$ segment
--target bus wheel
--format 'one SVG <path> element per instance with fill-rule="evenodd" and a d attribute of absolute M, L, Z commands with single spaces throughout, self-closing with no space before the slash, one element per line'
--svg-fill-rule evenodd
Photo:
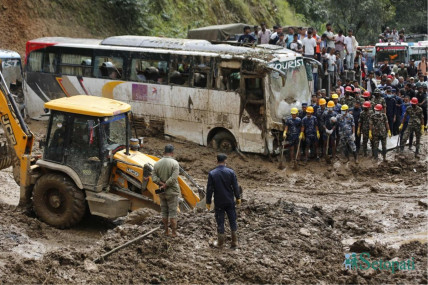
<path fill-rule="evenodd" d="M 48 224 L 61 229 L 70 227 L 80 222 L 85 213 L 86 207 L 85 196 L 83 192 L 75 186 L 75 184 L 67 177 L 61 174 L 46 174 L 39 178 L 34 187 L 33 194 L 33 205 L 35 213 L 40 219 Z"/>
<path fill-rule="evenodd" d="M 222 152 L 229 153 L 233 151 L 235 149 L 236 145 L 233 135 L 228 132 L 224 131 L 221 131 L 216 134 L 215 134 L 213 138 L 214 146 L 216 149 Z"/>

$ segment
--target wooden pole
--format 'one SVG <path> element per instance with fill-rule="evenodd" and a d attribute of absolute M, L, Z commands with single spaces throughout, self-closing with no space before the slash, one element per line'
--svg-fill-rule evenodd
<path fill-rule="evenodd" d="M 94 263 L 96 263 L 100 261 L 114 253 L 136 242 L 141 240 L 145 237 L 160 229 L 160 226 L 159 226 L 142 235 L 115 248 L 108 252 L 93 260 Z"/>

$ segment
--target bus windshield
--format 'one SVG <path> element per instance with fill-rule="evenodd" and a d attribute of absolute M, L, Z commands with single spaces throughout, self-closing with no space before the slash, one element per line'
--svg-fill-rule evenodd
<path fill-rule="evenodd" d="M 270 73 L 271 89 L 272 95 L 269 99 L 272 120 L 276 122 L 281 122 L 282 118 L 290 113 L 292 107 L 298 106 L 305 102 L 306 104 L 310 99 L 310 94 L 305 66 L 302 59 L 295 61 L 297 62 L 301 61 L 296 68 L 281 69 L 285 74 L 285 76 L 280 76 L 279 72 L 273 71 Z M 283 66 L 287 63 L 281 62 Z"/>
<path fill-rule="evenodd" d="M 402 46 L 404 47 L 398 47 L 389 49 L 379 48 L 379 46 L 376 50 L 376 64 L 378 65 L 383 64 L 384 61 L 388 61 L 390 64 L 395 63 L 407 63 L 406 59 L 407 57 L 407 52 L 406 47 Z"/>

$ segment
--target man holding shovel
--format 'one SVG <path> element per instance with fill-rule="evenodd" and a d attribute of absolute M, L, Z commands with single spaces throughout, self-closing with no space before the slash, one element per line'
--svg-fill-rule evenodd
<path fill-rule="evenodd" d="M 289 118 L 285 121 L 285 126 L 283 135 L 284 139 L 288 141 L 290 148 L 290 161 L 293 161 L 294 165 L 296 165 L 296 156 L 298 160 L 299 153 L 295 154 L 295 146 L 297 146 L 299 142 L 299 134 L 301 126 L 301 119 L 297 116 L 298 112 L 298 108 L 292 108 L 291 111 L 291 117 L 287 117 Z"/>

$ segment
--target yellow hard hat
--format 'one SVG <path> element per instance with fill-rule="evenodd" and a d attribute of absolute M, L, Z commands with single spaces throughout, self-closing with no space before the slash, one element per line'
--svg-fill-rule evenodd
<path fill-rule="evenodd" d="M 329 101 L 327 105 L 327 107 L 334 107 L 335 105 L 333 101 Z"/>
<path fill-rule="evenodd" d="M 306 110 L 307 113 L 313 113 L 314 111 L 314 110 L 312 106 L 308 106 Z"/>
<path fill-rule="evenodd" d="M 319 105 L 325 105 L 326 104 L 326 100 L 324 98 L 320 98 L 319 101 Z"/>
<path fill-rule="evenodd" d="M 332 94 L 331 97 L 333 99 L 337 99 L 340 97 L 336 94 Z"/>
<path fill-rule="evenodd" d="M 344 104 L 343 106 L 342 104 L 341 110 L 343 111 L 348 110 L 348 105 Z"/>
<path fill-rule="evenodd" d="M 298 113 L 298 109 L 296 108 L 292 108 L 291 110 L 291 114 L 297 114 Z"/>

